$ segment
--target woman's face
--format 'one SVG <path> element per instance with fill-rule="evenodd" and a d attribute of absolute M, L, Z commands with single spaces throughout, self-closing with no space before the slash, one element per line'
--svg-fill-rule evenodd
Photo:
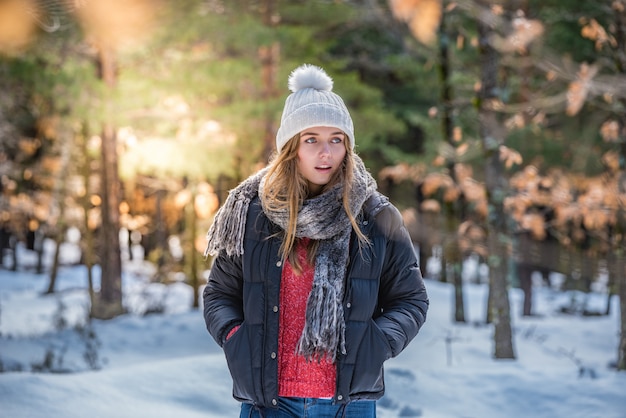
<path fill-rule="evenodd" d="M 324 186 L 328 183 L 333 176 L 341 167 L 347 151 L 345 143 L 347 139 L 345 134 L 337 128 L 320 126 L 309 128 L 300 132 L 300 137 L 298 151 L 298 161 L 297 165 L 299 173 L 307 180 L 310 195 L 315 195 L 319 194 Z"/>

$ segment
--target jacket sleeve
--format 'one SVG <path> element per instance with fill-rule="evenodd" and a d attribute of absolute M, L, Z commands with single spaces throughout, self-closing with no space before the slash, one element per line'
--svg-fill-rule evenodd
<path fill-rule="evenodd" d="M 408 232 L 403 223 L 400 212 L 393 205 L 389 204 L 378 214 L 376 222 L 381 226 L 387 239 L 385 253 L 380 282 L 379 299 L 380 316 L 375 321 L 387 337 L 391 347 L 393 357 L 397 356 L 417 334 L 426 319 L 429 302 L 424 282 L 418 265 L 417 256 Z"/>
<path fill-rule="evenodd" d="M 243 322 L 243 289 L 242 262 L 241 257 L 229 257 L 222 250 L 215 259 L 211 268 L 207 284 L 203 290 L 204 317 L 208 331 L 218 344 L 222 346 L 229 331 L 235 326 Z"/>

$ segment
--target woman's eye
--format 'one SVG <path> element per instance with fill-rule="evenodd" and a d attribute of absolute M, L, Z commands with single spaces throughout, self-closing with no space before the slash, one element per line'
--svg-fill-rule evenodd
<path fill-rule="evenodd" d="M 330 141 L 337 144 L 339 143 L 342 143 L 343 139 L 343 138 L 338 137 L 335 137 Z"/>
<path fill-rule="evenodd" d="M 310 138 L 305 138 L 304 141 L 306 143 L 315 143 L 316 141 L 314 137 L 308 137 Z"/>

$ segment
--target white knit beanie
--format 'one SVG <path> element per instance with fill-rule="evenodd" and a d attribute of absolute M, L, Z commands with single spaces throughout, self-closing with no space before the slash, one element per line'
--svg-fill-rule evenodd
<path fill-rule="evenodd" d="M 292 94 L 287 97 L 281 119 L 281 123 L 276 136 L 276 145 L 278 153 L 286 143 L 298 133 L 308 128 L 319 126 L 334 127 L 339 129 L 347 135 L 353 149 L 355 144 L 353 123 L 348 110 L 341 97 L 332 92 L 333 80 L 322 68 L 308 64 L 304 64 L 292 71 L 289 77 L 288 86 Z"/>

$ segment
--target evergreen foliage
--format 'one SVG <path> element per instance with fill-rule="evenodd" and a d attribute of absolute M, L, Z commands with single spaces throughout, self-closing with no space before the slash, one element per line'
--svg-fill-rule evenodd
<path fill-rule="evenodd" d="M 183 193 L 222 199 L 231 187 L 267 162 L 267 143 L 276 128 L 287 92 L 286 79 L 292 70 L 304 62 L 323 66 L 335 81 L 335 91 L 345 99 L 355 122 L 356 148 L 382 187 L 401 208 L 420 209 L 421 222 L 438 222 L 442 212 L 450 213 L 463 197 L 466 212 L 447 224 L 455 232 L 467 221 L 483 227 L 487 210 L 484 193 L 485 164 L 501 151 L 506 180 L 516 185 L 497 198 L 528 204 L 528 195 L 538 200 L 506 219 L 521 233 L 543 232 L 575 253 L 598 259 L 623 247 L 623 206 L 610 199 L 626 164 L 624 131 L 626 98 L 625 75 L 623 1 L 574 2 L 562 0 L 531 0 L 515 3 L 522 11 L 480 1 L 443 2 L 444 21 L 435 44 L 420 44 L 408 26 L 393 18 L 388 1 L 186 0 L 176 1 L 154 1 L 156 22 L 145 43 L 118 50 L 115 88 L 108 88 L 96 72 L 97 49 L 90 37 L 90 28 L 80 25 L 74 13 L 89 2 L 62 11 L 59 2 L 39 2 L 47 6 L 37 15 L 40 28 L 36 41 L 20 52 L 0 55 L 0 225 L 22 240 L 35 229 L 54 236 L 63 222 L 83 229 L 98 207 L 98 137 L 104 122 L 116 127 L 124 201 L 129 207 L 122 219 L 125 227 L 141 231 L 146 241 L 161 243 L 147 248 L 153 259 L 161 260 L 168 235 L 190 233 L 186 249 L 193 250 L 211 218 L 209 211 L 197 219 L 189 213 L 190 198 L 181 199 Z M 501 42 L 515 32 L 514 19 L 535 19 L 542 24 L 542 35 L 522 48 L 498 51 L 500 63 L 494 90 L 489 92 L 495 103 L 498 122 L 504 127 L 502 148 L 482 137 L 479 109 L 486 110 L 480 79 L 478 22 L 490 24 L 490 32 Z M 545 184 L 570 183 L 567 208 L 547 206 L 529 185 L 539 177 Z M 442 103 L 442 49 L 447 52 L 449 71 L 445 79 L 451 94 L 450 103 Z M 585 207 L 600 184 L 608 196 L 596 213 Z M 537 215 L 558 211 L 579 211 L 563 225 Z M 423 247 L 448 241 L 436 230 Z M 453 249 L 453 253 L 484 250 L 476 245 Z M 613 224 L 599 222 L 610 212 Z M 463 244 L 468 237 L 453 235 Z"/>

